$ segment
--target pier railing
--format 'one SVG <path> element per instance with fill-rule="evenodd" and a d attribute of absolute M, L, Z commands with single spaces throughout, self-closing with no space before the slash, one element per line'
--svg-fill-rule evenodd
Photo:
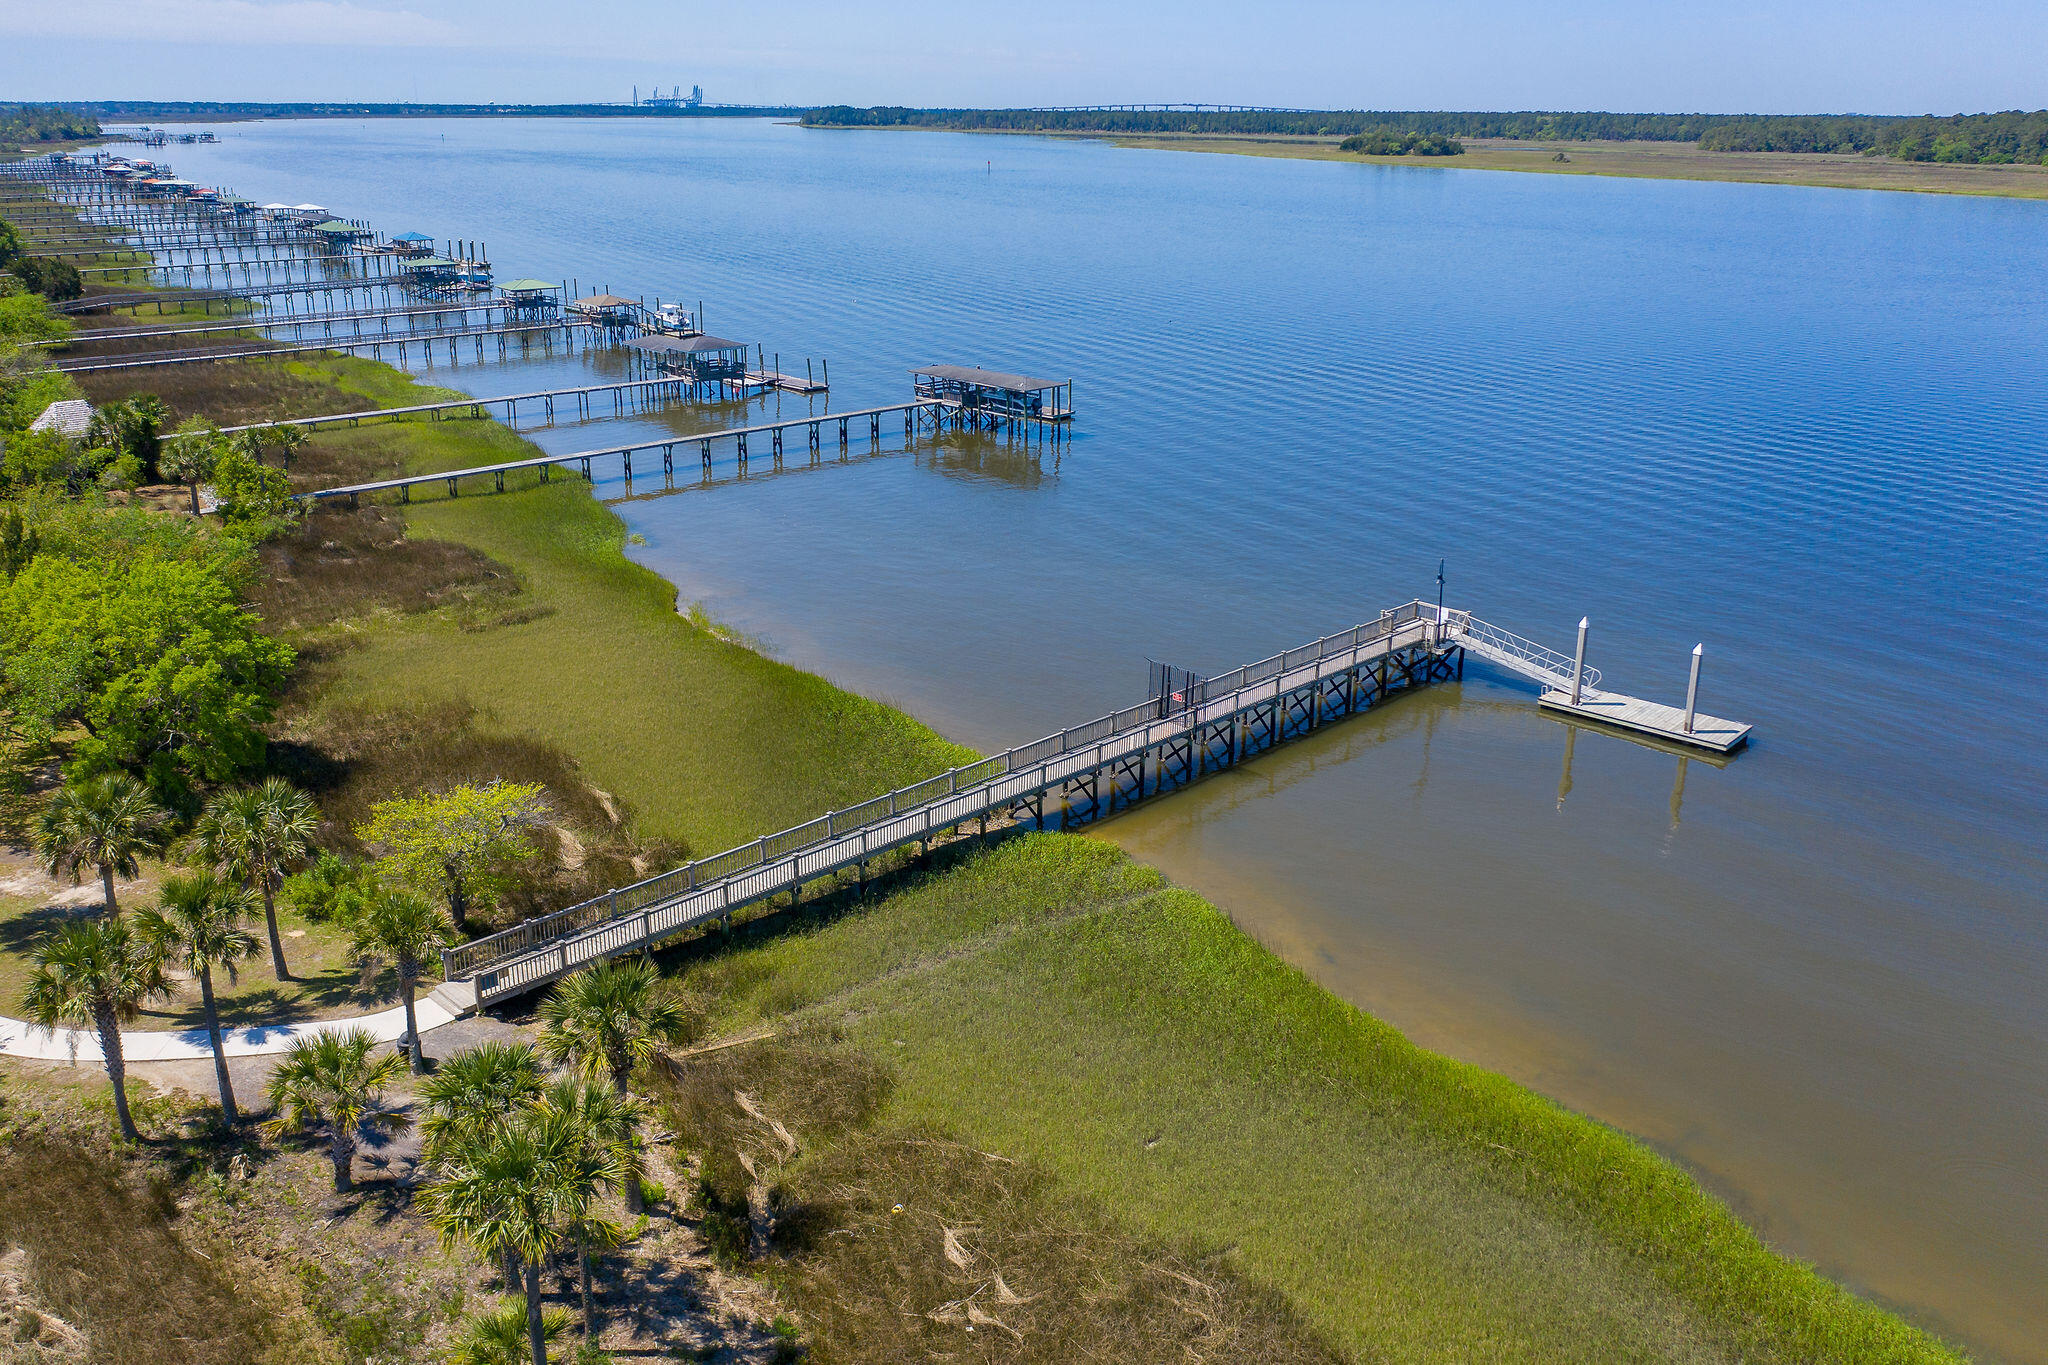
<path fill-rule="evenodd" d="M 1019 770 L 1033 767 L 1066 753 L 1096 748 L 1115 735 L 1144 727 L 1184 708 L 1157 696 L 1144 701 L 785 830 L 444 951 L 444 976 L 462 978 L 556 940 L 665 903 L 708 885 L 783 861 L 816 845 L 883 824 Z M 1355 654 L 1365 644 L 1396 638 L 1403 628 L 1422 622 L 1431 643 L 1436 641 L 1436 607 L 1417 601 L 1382 613 L 1374 620 L 1204 681 L 1202 700 L 1218 699 L 1335 656 Z"/>

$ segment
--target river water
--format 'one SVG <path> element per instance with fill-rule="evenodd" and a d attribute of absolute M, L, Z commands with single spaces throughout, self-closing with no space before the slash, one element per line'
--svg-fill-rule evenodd
<path fill-rule="evenodd" d="M 1706 642 L 1705 708 L 1758 726 L 1752 750 L 1717 767 L 1539 716 L 1531 686 L 1482 667 L 1100 829 L 1210 899 L 1326 985 L 1432 1046 L 1496 1069 L 1644 1137 L 1687 1164 L 1779 1245 L 1996 1359 L 2048 1360 L 2048 782 L 2048 499 L 2048 205 L 1960 197 L 1293 162 L 953 134 L 814 132 L 756 121 L 284 122 L 229 127 L 220 145 L 170 149 L 180 173 L 261 199 L 315 200 L 384 228 L 487 241 L 501 278 L 528 275 L 706 304 L 713 332 L 828 361 L 837 409 L 902 399 L 911 364 L 962 361 L 1075 380 L 1081 420 L 1070 444 L 1023 452 L 978 439 L 808 468 L 808 461 L 666 493 L 643 477 L 620 505 L 647 563 L 775 654 L 896 704 L 976 747 L 1004 747 L 1138 698 L 1147 656 L 1218 671 L 1431 594 L 1444 557 L 1450 602 L 1567 651 L 1581 613 L 1610 687 L 1671 702 L 1683 696 L 1688 650 Z M 558 451 L 827 406 L 792 398 L 536 429 Z M 436 381 L 489 395 L 621 371 L 606 357 L 433 367 Z"/>

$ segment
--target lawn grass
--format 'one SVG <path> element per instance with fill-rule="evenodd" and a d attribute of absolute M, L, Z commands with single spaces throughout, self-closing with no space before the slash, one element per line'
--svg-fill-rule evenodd
<path fill-rule="evenodd" d="M 833 1026 L 894 1076 L 883 1125 L 939 1128 L 977 1147 L 1043 1164 L 1065 1187 L 1150 1237 L 1204 1249 L 1230 1248 L 1248 1276 L 1276 1287 L 1351 1358 L 1378 1361 L 1955 1361 L 1942 1345 L 1768 1249 L 1687 1175 L 1637 1142 L 1484 1071 L 1417 1049 L 1392 1029 L 1334 998 L 1235 928 L 1220 912 L 1095 839 L 1034 834 L 914 882 L 874 907 L 796 932 L 737 936 L 739 947 L 682 969 L 725 1030 Z"/>

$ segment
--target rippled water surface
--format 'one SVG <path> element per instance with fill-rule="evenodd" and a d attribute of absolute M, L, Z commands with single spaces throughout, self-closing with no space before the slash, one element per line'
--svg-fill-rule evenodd
<path fill-rule="evenodd" d="M 1694 1168 L 1778 1243 L 1997 1358 L 2048 1361 L 2048 933 L 2044 927 L 2048 469 L 2048 205 L 1964 198 L 1241 159 L 1009 137 L 806 131 L 759 122 L 475 122 L 242 124 L 218 146 L 170 149 L 180 172 L 262 199 L 314 199 L 387 228 L 486 240 L 501 276 L 567 277 L 631 294 L 707 302 L 711 330 L 793 357 L 828 357 L 838 409 L 907 397 L 910 364 L 957 360 L 1075 379 L 1082 421 L 1071 445 L 1027 454 L 982 441 L 785 468 L 668 492 L 643 477 L 620 507 L 651 566 L 775 653 L 902 706 L 970 744 L 999 748 L 1135 699 L 1148 655 L 1221 670 L 1429 593 L 1442 555 L 1452 603 L 1565 649 L 1583 612 L 1610 685 L 1666 701 L 1682 697 L 1687 650 L 1707 642 L 1706 706 L 1759 726 L 1753 750 L 1718 768 L 1539 716 L 1530 686 L 1472 665 L 1463 685 L 1408 698 L 1103 827 L 1343 994 L 1418 1036 L 1647 1137 Z M 577 449 L 740 420 L 737 408 L 568 423 L 534 432 L 551 450 Z M 483 394 L 583 381 L 615 359 L 440 366 L 436 379 Z M 743 411 L 800 413 L 808 400 L 783 396 Z"/>

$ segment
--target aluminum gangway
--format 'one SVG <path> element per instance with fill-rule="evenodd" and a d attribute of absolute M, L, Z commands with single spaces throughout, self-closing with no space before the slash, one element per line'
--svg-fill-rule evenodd
<path fill-rule="evenodd" d="M 1464 654 L 1431 605 L 1417 601 L 1385 612 L 1374 620 L 1217 677 L 1188 680 L 1123 710 L 655 877 L 444 951 L 441 997 L 468 1008 L 510 999 L 588 965 L 652 947 L 687 930 L 726 920 L 739 910 L 904 847 L 991 817 L 1069 828 L 1181 786 L 1408 690 L 1460 676 Z"/>

